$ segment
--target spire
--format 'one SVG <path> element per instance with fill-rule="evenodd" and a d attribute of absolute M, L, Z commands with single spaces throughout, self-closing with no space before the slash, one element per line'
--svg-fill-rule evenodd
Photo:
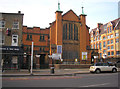
<path fill-rule="evenodd" d="M 84 7 L 82 5 L 82 14 L 84 14 L 84 10 L 83 9 Z"/>
<path fill-rule="evenodd" d="M 58 1 L 58 11 L 62 11 L 60 9 L 60 4 L 59 0 Z"/>
<path fill-rule="evenodd" d="M 82 10 L 82 14 L 80 15 L 87 15 L 85 14 L 84 13 L 84 1 L 82 1 L 82 8 L 81 6 Z"/>
<path fill-rule="evenodd" d="M 82 5 L 82 14 L 80 15 L 85 15 L 86 16 L 86 14 L 84 14 L 84 10 L 83 9 L 84 7 Z"/>

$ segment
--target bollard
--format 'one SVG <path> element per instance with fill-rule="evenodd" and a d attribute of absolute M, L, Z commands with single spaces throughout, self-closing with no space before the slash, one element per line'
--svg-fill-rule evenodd
<path fill-rule="evenodd" d="M 54 67 L 49 68 L 51 69 L 51 74 L 54 74 Z"/>

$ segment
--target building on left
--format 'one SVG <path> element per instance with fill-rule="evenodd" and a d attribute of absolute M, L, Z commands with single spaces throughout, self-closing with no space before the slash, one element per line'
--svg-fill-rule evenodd
<path fill-rule="evenodd" d="M 20 12 L 22 11 L 18 11 L 18 13 L 0 13 L 0 38 L 1 38 L 0 42 L 1 40 L 0 44 L 1 58 L 0 58 L 3 69 L 20 69 L 22 66 L 23 55 L 22 44 L 22 34 L 23 20 L 23 16 L 25 15 Z"/>

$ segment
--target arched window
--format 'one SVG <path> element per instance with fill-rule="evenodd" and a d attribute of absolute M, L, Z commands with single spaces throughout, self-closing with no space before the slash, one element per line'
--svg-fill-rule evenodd
<path fill-rule="evenodd" d="M 67 24 L 64 24 L 63 27 L 63 40 L 67 40 Z"/>
<path fill-rule="evenodd" d="M 69 40 L 72 40 L 73 38 L 73 26 L 70 22 L 69 24 Z"/>
<path fill-rule="evenodd" d="M 74 40 L 78 40 L 78 29 L 77 25 L 74 24 Z"/>

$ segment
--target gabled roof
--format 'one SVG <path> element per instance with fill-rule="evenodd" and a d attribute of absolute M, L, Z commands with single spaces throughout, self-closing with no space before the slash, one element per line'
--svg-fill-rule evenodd
<path fill-rule="evenodd" d="M 114 25 L 112 26 L 116 28 L 112 30 L 116 30 L 120 28 L 120 18 L 118 18 L 105 24 L 99 27 L 101 28 L 98 30 L 100 30 L 100 34 L 106 33 L 107 31 L 106 29 L 105 31 L 105 26 L 107 26 L 107 24 L 111 22 L 111 24 Z M 90 33 L 93 31 L 96 31 L 97 30 L 97 26 L 96 28 L 92 29 Z"/>
<path fill-rule="evenodd" d="M 69 11 L 62 15 L 63 21 L 65 19 L 65 20 L 68 19 L 68 20 L 76 20 L 79 21 L 80 18 L 79 18 L 79 16 L 76 15 L 76 13 L 71 9 Z M 71 18 L 70 17 L 71 17 Z M 70 18 L 70 19 L 69 18 Z"/>
<path fill-rule="evenodd" d="M 69 13 L 70 12 L 71 12 L 79 18 L 76 14 L 71 8 L 70 10 L 63 14 L 62 17 L 63 17 Z"/>

